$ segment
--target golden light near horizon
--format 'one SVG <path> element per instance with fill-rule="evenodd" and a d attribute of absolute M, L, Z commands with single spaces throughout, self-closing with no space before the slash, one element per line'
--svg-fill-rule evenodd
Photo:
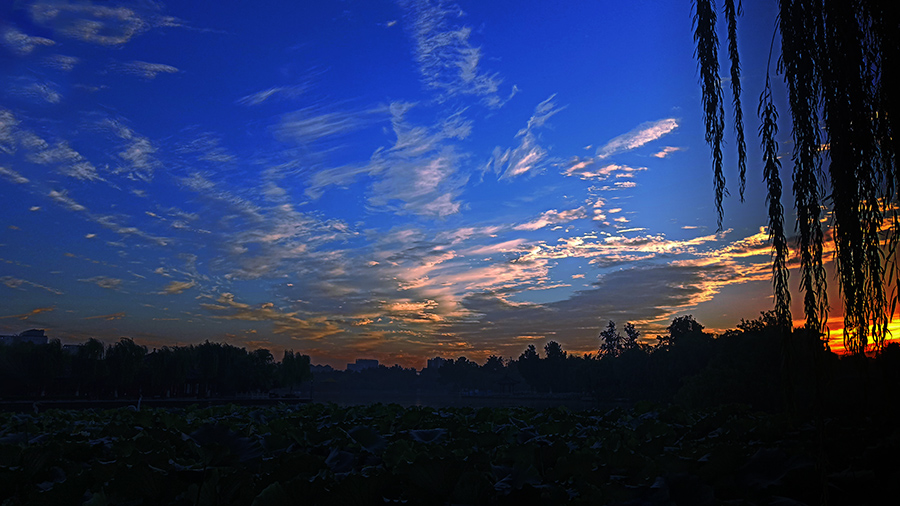
<path fill-rule="evenodd" d="M 833 352 L 840 355 L 844 355 L 848 353 L 844 345 L 843 324 L 843 316 L 830 316 L 826 322 L 828 347 Z M 883 344 L 884 347 L 893 342 L 900 343 L 900 318 L 893 318 L 888 325 L 888 332 Z M 872 333 L 872 328 L 870 327 L 869 332 L 870 332 L 866 354 L 874 353 L 876 350 L 873 344 Z M 793 324 L 795 328 L 802 328 L 805 323 L 805 320 L 794 320 Z"/>

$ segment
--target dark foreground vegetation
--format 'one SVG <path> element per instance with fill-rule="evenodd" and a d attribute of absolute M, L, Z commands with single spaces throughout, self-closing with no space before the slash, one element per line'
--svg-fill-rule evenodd
<path fill-rule="evenodd" d="M 900 431 L 894 423 L 876 422 L 857 413 L 826 417 L 821 446 L 816 427 L 784 415 L 762 414 L 734 404 L 701 410 L 639 402 L 633 409 L 573 412 L 564 408 L 533 410 L 524 408 L 440 409 L 379 404 L 353 407 L 313 404 L 256 409 L 231 406 L 181 410 L 50 411 L 40 414 L 0 414 L 0 502 L 5 505 L 64 504 L 290 505 L 295 504 L 673 504 L 684 505 L 735 504 L 819 504 L 826 486 L 832 504 L 875 504 L 898 493 L 896 454 L 900 449 Z M 816 465 L 820 451 L 829 464 L 826 475 Z"/>

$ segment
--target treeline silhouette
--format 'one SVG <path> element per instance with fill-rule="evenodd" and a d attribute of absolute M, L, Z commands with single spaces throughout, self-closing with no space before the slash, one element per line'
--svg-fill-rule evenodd
<path fill-rule="evenodd" d="M 337 371 L 321 366 L 310 366 L 310 357 L 287 350 L 279 363 L 266 348 L 249 351 L 226 344 L 206 342 L 197 346 L 167 347 L 151 351 L 127 338 L 107 347 L 93 338 L 70 353 L 56 339 L 43 346 L 28 343 L 0 346 L 0 398 L 107 398 L 148 396 L 157 397 L 216 397 L 268 392 L 275 388 L 286 394 L 303 385 L 303 395 L 328 392 L 409 392 L 474 395 L 564 395 L 593 399 L 600 403 L 627 403 L 643 400 L 677 403 L 697 408 L 738 402 L 767 411 L 810 409 L 816 401 L 824 408 L 851 409 L 900 404 L 900 344 L 887 344 L 877 355 L 840 356 L 822 349 L 818 336 L 807 336 L 802 329 L 793 330 L 792 339 L 786 340 L 772 310 L 719 335 L 710 334 L 691 316 L 677 317 L 655 341 L 644 339 L 631 323 L 624 324 L 621 334 L 612 320 L 599 335 L 597 353 L 570 354 L 556 341 L 548 341 L 541 351 L 531 344 L 516 359 L 491 356 L 481 365 L 464 357 L 433 360 L 425 370 L 380 366 L 359 371 Z"/>
<path fill-rule="evenodd" d="M 165 347 L 151 351 L 128 338 L 124 338 L 109 347 L 94 338 L 76 347 L 63 347 L 57 339 L 41 345 L 25 342 L 0 347 L 0 398 L 75 398 L 106 399 L 124 397 L 215 397 L 268 391 L 274 388 L 292 389 L 311 377 L 309 357 L 288 350 L 278 363 L 268 349 L 250 351 L 227 344 L 205 342 L 199 345 Z"/>
<path fill-rule="evenodd" d="M 738 402 L 766 411 L 812 410 L 817 396 L 825 409 L 867 409 L 900 404 L 900 345 L 892 342 L 874 356 L 840 356 L 822 348 L 818 336 L 807 335 L 802 329 L 795 329 L 787 347 L 774 311 L 768 311 L 753 320 L 742 320 L 735 328 L 718 335 L 708 333 L 691 315 L 675 318 L 663 333 L 648 343 L 630 322 L 619 331 L 612 320 L 599 335 L 598 353 L 568 354 L 557 341 L 548 341 L 541 351 L 531 344 L 514 360 L 491 355 L 482 366 L 464 357 L 445 360 L 441 365 L 431 366 L 418 373 L 413 369 L 380 366 L 358 372 L 332 371 L 315 373 L 315 391 L 433 390 L 471 395 L 511 394 L 572 395 L 588 397 L 602 403 L 627 403 L 643 400 L 677 403 L 692 407 L 705 407 Z"/>
<path fill-rule="evenodd" d="M 414 369 L 379 367 L 356 372 L 338 371 L 315 372 L 316 391 L 339 390 L 434 390 L 471 395 L 509 394 L 574 395 L 586 396 L 600 402 L 673 401 L 699 407 L 734 402 L 749 404 L 759 409 L 776 410 L 783 406 L 785 370 L 782 366 L 782 339 L 771 313 L 764 313 L 756 320 L 742 321 L 737 328 L 718 336 L 705 332 L 704 327 L 691 316 L 675 318 L 664 334 L 657 336 L 655 344 L 644 341 L 632 323 L 624 325 L 621 334 L 612 320 L 600 334 L 597 353 L 570 354 L 556 341 L 548 341 L 541 351 L 531 344 L 514 360 L 491 355 L 482 366 L 464 357 L 444 360 L 417 373 Z M 813 387 L 804 382 L 810 374 L 797 370 L 794 376 L 803 380 L 796 391 L 804 392 Z"/>

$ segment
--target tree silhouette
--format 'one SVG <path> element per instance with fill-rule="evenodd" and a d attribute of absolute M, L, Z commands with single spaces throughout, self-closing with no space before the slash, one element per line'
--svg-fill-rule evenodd
<path fill-rule="evenodd" d="M 534 389 L 538 388 L 540 381 L 539 377 L 540 371 L 540 358 L 536 350 L 535 346 L 530 344 L 526 349 L 519 357 L 517 361 L 517 369 L 519 373 L 526 382 L 530 386 Z"/>
<path fill-rule="evenodd" d="M 103 361 L 104 355 L 104 344 L 95 338 L 91 338 L 79 347 L 73 360 L 72 371 L 76 385 L 76 396 L 80 394 L 81 390 L 96 391 L 103 382 L 105 374 L 105 369 Z"/>
<path fill-rule="evenodd" d="M 892 2 L 880 0 L 779 0 L 775 37 L 781 35 L 781 54 L 776 56 L 778 70 L 784 75 L 791 117 L 792 134 L 793 190 L 797 222 L 800 281 L 807 332 L 821 337 L 828 310 L 823 253 L 826 236 L 822 227 L 822 207 L 829 209 L 844 318 L 844 345 L 851 353 L 862 354 L 870 342 L 880 349 L 900 294 L 895 288 L 888 294 L 892 279 L 900 274 L 896 256 L 900 218 L 897 213 L 900 176 L 896 159 L 898 140 L 893 124 L 900 115 L 897 96 L 900 18 Z M 711 146 L 719 228 L 723 220 L 722 199 L 727 193 L 723 172 L 724 123 L 722 82 L 719 72 L 715 0 L 694 0 L 694 35 L 697 46 L 707 143 Z M 758 111 L 762 124 L 760 131 L 764 154 L 770 236 L 772 248 L 776 316 L 783 327 L 790 325 L 790 293 L 787 286 L 788 245 L 784 234 L 777 143 L 777 110 L 771 97 L 771 57 Z M 743 159 L 740 66 L 737 43 L 737 20 L 742 11 L 740 0 L 724 0 L 739 162 Z M 745 175 L 741 164 L 740 174 L 742 190 Z M 887 253 L 882 248 L 887 234 Z"/>
<path fill-rule="evenodd" d="M 559 392 L 565 390 L 566 384 L 567 354 L 559 343 L 551 340 L 545 344 L 544 348 L 546 359 L 539 362 L 539 377 L 543 386 L 548 387 L 551 392 Z"/>
<path fill-rule="evenodd" d="M 676 317 L 666 329 L 668 333 L 666 335 L 658 336 L 658 347 L 662 349 L 668 349 L 674 347 L 678 342 L 683 340 L 688 337 L 702 337 L 704 326 L 695 320 L 692 314 L 679 317 Z"/>
<path fill-rule="evenodd" d="M 121 394 L 133 394 L 135 389 L 138 385 L 138 380 L 142 371 L 143 361 L 147 351 L 146 347 L 137 345 L 132 339 L 123 337 L 115 344 L 106 349 L 105 360 L 108 365 L 114 391 L 114 396 L 117 397 Z"/>
<path fill-rule="evenodd" d="M 505 368 L 503 359 L 500 356 L 490 355 L 486 361 L 483 367 L 487 372 L 494 373 L 502 372 Z"/>
<path fill-rule="evenodd" d="M 297 385 L 310 377 L 310 359 L 308 355 L 294 354 L 293 350 L 285 350 L 279 373 L 282 384 L 288 386 L 292 393 Z"/>
<path fill-rule="evenodd" d="M 600 333 L 600 338 L 601 342 L 599 350 L 600 354 L 605 357 L 616 357 L 623 351 L 623 338 L 617 331 L 615 321 L 609 320 L 606 330 L 605 330 Z"/>
<path fill-rule="evenodd" d="M 622 346 L 623 352 L 633 349 L 638 348 L 639 346 L 638 340 L 640 336 L 640 332 L 636 329 L 633 323 L 627 322 L 623 328 L 625 335 L 622 341 Z"/>
<path fill-rule="evenodd" d="M 559 343 L 555 341 L 550 341 L 545 344 L 544 348 L 546 357 L 549 361 L 564 361 L 568 354 L 564 351 Z"/>

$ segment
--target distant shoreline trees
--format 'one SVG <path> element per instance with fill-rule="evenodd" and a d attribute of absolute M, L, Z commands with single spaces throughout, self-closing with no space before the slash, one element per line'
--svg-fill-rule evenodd
<path fill-rule="evenodd" d="M 174 397 L 225 397 L 280 389 L 286 393 L 305 383 L 305 393 L 362 393 L 377 403 L 380 393 L 488 396 L 563 396 L 594 400 L 602 404 L 625 404 L 642 400 L 682 403 L 696 408 L 736 402 L 764 410 L 779 411 L 789 406 L 809 409 L 815 388 L 813 366 L 826 369 L 828 381 L 823 387 L 837 393 L 855 384 L 870 384 L 869 397 L 844 395 L 840 402 L 875 402 L 888 396 L 900 401 L 900 388 L 895 380 L 900 366 L 900 345 L 892 342 L 875 357 L 839 356 L 825 350 L 813 350 L 819 358 L 798 361 L 796 369 L 786 370 L 781 367 L 781 332 L 775 311 L 769 311 L 715 337 L 690 315 L 676 317 L 652 346 L 630 322 L 623 325 L 623 336 L 611 320 L 598 335 L 597 353 L 568 353 L 558 341 L 547 341 L 541 350 L 532 343 L 514 360 L 491 355 L 482 366 L 464 357 L 432 361 L 426 369 L 378 366 L 360 371 L 336 371 L 326 366 L 311 366 L 308 356 L 287 349 L 279 363 L 266 348 L 250 351 L 226 344 L 206 342 L 200 345 L 168 347 L 150 351 L 126 337 L 108 347 L 94 339 L 66 352 L 56 339 L 46 344 L 22 343 L 0 347 L 0 399 L 80 398 L 89 399 Z M 795 388 L 787 393 L 780 387 L 790 378 Z M 858 367 L 862 359 L 872 367 Z M 809 351 L 795 355 L 809 357 Z"/>
<path fill-rule="evenodd" d="M 63 349 L 58 340 L 52 340 L 45 344 L 22 343 L 0 346 L 0 398 L 41 398 L 45 397 L 98 399 L 128 397 L 210 397 L 267 392 L 274 388 L 293 389 L 311 378 L 309 357 L 287 350 L 282 361 L 276 363 L 270 351 L 264 348 L 250 351 L 227 344 L 205 342 L 199 345 L 164 347 L 151 351 L 126 337 L 108 346 L 93 338 L 69 352 Z"/>

